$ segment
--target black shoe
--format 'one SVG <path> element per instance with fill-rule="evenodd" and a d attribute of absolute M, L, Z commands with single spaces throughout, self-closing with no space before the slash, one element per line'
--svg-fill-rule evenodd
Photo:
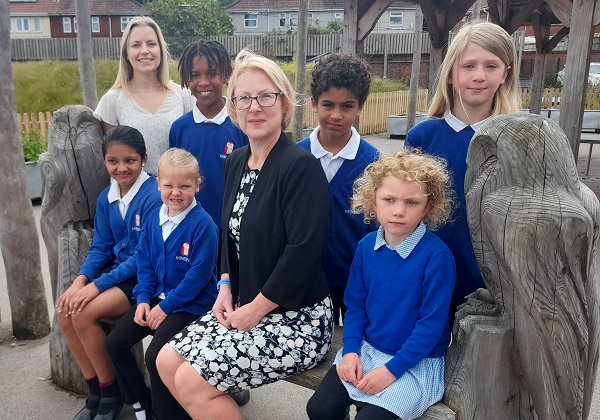
<path fill-rule="evenodd" d="M 248 403 L 250 399 L 250 394 L 249 390 L 241 390 L 231 393 L 230 395 L 234 400 L 237 404 L 240 407 Z"/>
<path fill-rule="evenodd" d="M 86 400 L 86 404 L 75 416 L 72 420 L 93 420 L 97 412 L 98 407 L 100 399 L 100 397 L 96 395 L 89 395 Z"/>
<path fill-rule="evenodd" d="M 94 420 L 115 420 L 119 415 L 123 407 L 123 405 L 120 396 L 107 398 L 105 397 L 101 397 L 100 402 L 96 416 L 95 415 Z"/>

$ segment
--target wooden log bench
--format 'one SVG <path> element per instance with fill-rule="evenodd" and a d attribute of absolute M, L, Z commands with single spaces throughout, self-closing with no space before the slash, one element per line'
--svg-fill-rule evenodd
<path fill-rule="evenodd" d="M 288 382 L 307 388 L 314 390 L 318 387 L 325 375 L 332 365 L 338 350 L 342 347 L 343 327 L 336 326 L 331 347 L 326 357 L 315 367 L 309 370 L 289 377 L 285 379 Z M 455 414 L 451 409 L 441 402 L 438 402 L 430 407 L 418 420 L 455 420 Z"/>

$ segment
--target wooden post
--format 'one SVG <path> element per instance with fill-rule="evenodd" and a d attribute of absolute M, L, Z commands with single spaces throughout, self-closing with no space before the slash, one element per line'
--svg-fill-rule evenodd
<path fill-rule="evenodd" d="M 341 51 L 343 53 L 357 54 L 358 50 L 358 43 L 357 39 L 358 31 L 358 22 L 359 16 L 358 14 L 359 0 L 347 0 L 345 5 L 344 22 L 344 27 L 342 36 Z"/>
<path fill-rule="evenodd" d="M 383 73 L 382 78 L 387 80 L 388 66 L 389 44 L 389 39 L 390 35 L 391 34 L 388 33 L 384 34 L 384 52 Z"/>
<path fill-rule="evenodd" d="M 588 82 L 589 60 L 593 36 L 593 30 L 592 21 L 596 0 L 573 0 L 571 23 L 565 70 L 566 77 L 563 84 L 563 93 L 561 99 L 561 110 L 559 121 L 561 127 L 567 135 L 574 157 L 578 156 L 579 143 L 586 95 L 586 90 Z"/>
<path fill-rule="evenodd" d="M 12 74 L 10 44 L 10 24 L 9 1 L 0 0 L 0 128 L 0 143 L 2 151 L 0 155 L 0 235 L 0 246 L 5 268 L 13 331 L 15 337 L 21 339 L 34 339 L 46 336 L 50 330 L 48 312 L 41 270 L 40 254 L 37 230 L 35 224 L 32 205 L 26 192 L 25 163 L 16 116 L 16 99 Z"/>
<path fill-rule="evenodd" d="M 409 98 L 407 116 L 407 130 L 409 130 L 415 123 L 418 88 L 420 76 L 421 53 L 422 49 L 422 36 L 423 16 L 419 5 L 416 6 L 415 29 L 415 44 L 413 54 L 413 59 L 409 91 Z"/>
<path fill-rule="evenodd" d="M 567 138 L 556 123 L 536 114 L 494 116 L 480 127 L 469 148 L 465 184 L 469 226 L 474 249 L 487 289 L 480 289 L 469 296 L 467 302 L 459 307 L 453 329 L 454 340 L 446 355 L 446 389 L 443 401 L 462 419 L 502 420 L 507 419 L 587 419 L 595 383 L 599 348 L 600 292 L 595 281 L 593 263 L 600 224 L 600 205 L 594 193 L 578 180 L 576 165 Z"/>
<path fill-rule="evenodd" d="M 301 103 L 304 103 L 306 96 L 305 92 L 306 88 L 306 52 L 307 34 L 308 18 L 309 0 L 299 0 L 298 26 L 297 30 L 296 61 L 297 68 L 296 77 L 296 84 L 295 88 Z M 293 140 L 298 141 L 302 139 L 303 123 L 303 107 L 297 106 L 295 112 L 293 131 Z"/>
<path fill-rule="evenodd" d="M 84 104 L 90 108 L 95 109 L 97 105 L 98 101 L 96 83 L 96 78 L 93 60 L 93 50 L 91 26 L 90 5 L 88 0 L 76 0 L 75 4 L 76 8 L 77 24 L 77 44 L 80 79 L 82 90 Z"/>
<path fill-rule="evenodd" d="M 533 114 L 540 114 L 541 109 L 542 94 L 544 87 L 546 56 L 548 51 L 547 44 L 549 38 L 550 20 L 550 16 L 544 15 L 541 19 L 539 14 L 532 14 L 532 25 L 534 30 L 536 42 L 536 53 L 534 63 L 534 70 L 532 80 L 532 91 L 529 112 Z"/>

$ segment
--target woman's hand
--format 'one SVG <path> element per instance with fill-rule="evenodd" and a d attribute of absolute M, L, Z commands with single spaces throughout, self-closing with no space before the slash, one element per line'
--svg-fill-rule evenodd
<path fill-rule="evenodd" d="M 81 312 L 87 304 L 101 293 L 98 288 L 92 281 L 77 292 L 76 292 L 72 299 L 73 305 L 70 313 Z"/>
<path fill-rule="evenodd" d="M 232 295 L 231 290 L 231 286 L 227 285 L 221 285 L 217 298 L 214 304 L 212 309 L 215 316 L 219 323 L 228 329 L 231 329 L 231 325 L 227 318 L 227 314 L 231 314 L 233 311 Z"/>
<path fill-rule="evenodd" d="M 381 366 L 370 371 L 359 381 L 358 385 L 356 385 L 359 390 L 367 394 L 375 394 L 382 391 L 386 388 L 396 380 L 396 378 L 385 366 Z"/>
<path fill-rule="evenodd" d="M 88 281 L 87 277 L 84 275 L 80 275 L 75 278 L 72 284 L 57 300 L 56 306 L 58 313 L 66 312 L 67 318 L 71 312 L 71 309 L 74 303 L 73 299 L 76 293 L 84 287 Z"/>
<path fill-rule="evenodd" d="M 356 386 L 358 386 L 359 381 L 361 381 L 363 373 L 363 366 L 357 353 L 348 353 L 343 356 L 342 360 L 336 369 L 339 377 L 346 382 L 350 382 Z"/>
<path fill-rule="evenodd" d="M 252 302 L 237 308 L 231 313 L 226 313 L 224 314 L 231 327 L 243 331 L 248 331 L 254 328 L 260 321 L 263 317 L 279 306 L 274 302 L 265 297 L 262 293 L 259 293 Z"/>
<path fill-rule="evenodd" d="M 153 330 L 157 330 L 164 320 L 166 319 L 167 315 L 162 309 L 158 303 L 155 307 L 151 309 L 149 313 L 146 317 L 147 325 Z"/>
<path fill-rule="evenodd" d="M 242 331 L 248 331 L 255 327 L 260 321 L 263 315 L 259 312 L 252 308 L 252 303 L 250 303 L 237 308 L 232 312 L 224 314 L 229 325 L 233 328 Z"/>
<path fill-rule="evenodd" d="M 140 303 L 139 305 L 138 303 L 134 316 L 134 322 L 141 326 L 148 326 L 147 319 L 148 316 L 150 312 L 150 305 L 147 303 Z"/>

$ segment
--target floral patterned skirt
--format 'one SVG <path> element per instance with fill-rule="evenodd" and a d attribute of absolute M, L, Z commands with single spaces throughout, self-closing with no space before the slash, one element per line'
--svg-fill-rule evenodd
<path fill-rule="evenodd" d="M 255 388 L 312 368 L 327 355 L 333 335 L 333 313 L 331 300 L 329 296 L 314 305 L 295 311 L 288 311 L 282 314 L 270 314 L 262 318 L 255 328 L 246 332 L 234 329 L 228 330 L 218 322 L 212 311 L 201 317 L 173 337 L 169 343 L 180 355 L 186 359 L 207 382 L 223 392 L 234 392 L 244 389 Z"/>

